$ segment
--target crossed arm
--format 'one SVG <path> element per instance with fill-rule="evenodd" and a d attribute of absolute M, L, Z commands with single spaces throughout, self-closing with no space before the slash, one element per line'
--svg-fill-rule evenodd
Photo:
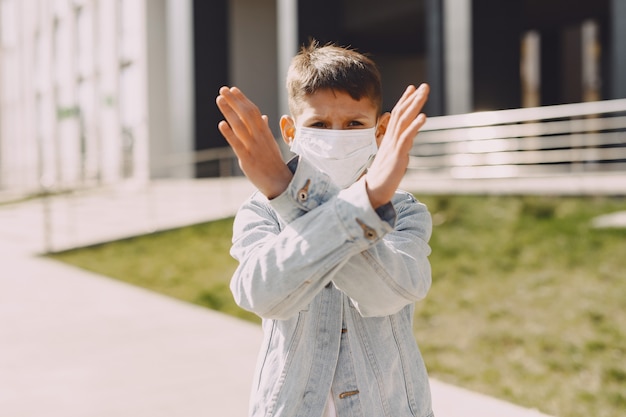
<path fill-rule="evenodd" d="M 226 119 L 219 123 L 218 128 L 236 154 L 243 172 L 259 191 L 270 199 L 277 197 L 286 189 L 292 178 L 292 174 L 283 161 L 281 153 L 269 127 L 267 116 L 261 114 L 257 106 L 251 101 L 236 87 L 222 87 L 216 100 L 217 105 Z M 428 84 L 422 84 L 419 88 L 409 85 L 393 109 L 388 126 L 376 157 L 366 176 L 367 193 L 372 207 L 377 208 L 391 200 L 408 166 L 409 152 L 413 145 L 413 140 L 427 119 L 421 111 L 428 97 L 429 89 Z"/>
<path fill-rule="evenodd" d="M 269 201 L 256 197 L 247 202 L 238 213 L 234 224 L 231 254 L 240 263 L 231 281 L 231 290 L 238 305 L 265 318 L 287 319 L 306 307 L 330 281 L 349 297 L 362 316 L 382 316 L 395 313 L 408 304 L 423 298 L 429 289 L 431 282 L 430 265 L 427 258 L 430 253 L 429 240 L 432 224 L 426 206 L 416 202 L 409 193 L 397 193 L 392 200 L 397 214 L 393 229 L 372 210 L 363 191 L 364 186 L 361 180 L 357 185 L 333 195 L 327 202 L 285 224 L 278 223 Z M 381 239 L 374 242 L 367 239 L 354 219 L 358 217 L 381 232 Z"/>
<path fill-rule="evenodd" d="M 286 230 L 278 230 L 274 219 L 266 219 L 249 208 L 238 214 L 232 254 L 241 264 L 231 283 L 231 288 L 241 306 L 267 317 L 287 317 L 305 305 L 335 276 L 338 286 L 350 296 L 364 315 L 384 315 L 422 297 L 430 286 L 430 271 L 427 257 L 430 251 L 427 243 L 430 232 L 430 218 L 424 207 L 409 203 L 415 212 L 410 215 L 404 210 L 395 230 L 389 234 L 375 247 L 357 236 L 363 232 L 350 232 L 338 219 L 335 202 L 316 209 L 290 223 Z M 281 153 L 268 125 L 267 117 L 236 87 L 222 87 L 216 101 L 225 118 L 218 127 L 238 157 L 241 168 L 250 181 L 270 200 L 281 195 L 289 187 L 294 175 L 284 162 Z M 345 212 L 360 216 L 377 215 L 367 207 L 366 200 L 375 209 L 390 202 L 406 170 L 413 141 L 426 119 L 421 110 L 428 96 L 428 86 L 424 84 L 418 88 L 408 86 L 393 110 L 377 155 L 365 178 L 364 204 L 357 205 L 349 198 L 340 204 Z M 415 223 L 405 223 L 407 217 L 420 219 Z M 319 236 L 324 236 L 323 245 L 317 244 Z M 345 275 L 361 277 L 354 282 Z M 338 270 L 346 268 L 344 273 L 337 275 Z M 304 266 L 301 259 L 308 260 Z"/>

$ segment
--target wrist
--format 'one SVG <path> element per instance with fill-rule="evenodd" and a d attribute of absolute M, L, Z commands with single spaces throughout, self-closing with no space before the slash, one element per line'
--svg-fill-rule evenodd
<path fill-rule="evenodd" d="M 381 194 L 376 187 L 372 187 L 368 181 L 366 176 L 365 183 L 366 190 L 371 206 L 375 210 L 384 205 L 388 203 L 390 199 L 383 196 L 381 198 Z"/>
<path fill-rule="evenodd" d="M 263 189 L 259 190 L 270 200 L 279 196 L 287 189 L 293 177 L 293 175 L 289 169 L 285 165 L 285 170 L 281 171 L 278 175 L 270 179 L 270 181 L 266 183 Z"/>

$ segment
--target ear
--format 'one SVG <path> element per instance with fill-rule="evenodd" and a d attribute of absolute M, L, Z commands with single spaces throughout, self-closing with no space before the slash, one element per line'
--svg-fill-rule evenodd
<path fill-rule="evenodd" d="M 280 120 L 280 128 L 282 137 L 284 141 L 287 145 L 291 145 L 295 135 L 295 121 L 291 116 L 283 115 Z"/>
<path fill-rule="evenodd" d="M 388 112 L 384 112 L 379 118 L 375 134 L 376 138 L 377 145 L 379 148 L 383 138 L 383 137 L 387 129 L 391 114 Z"/>

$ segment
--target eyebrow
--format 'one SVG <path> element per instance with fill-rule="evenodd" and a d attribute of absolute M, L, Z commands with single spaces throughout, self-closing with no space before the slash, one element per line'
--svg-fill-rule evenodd
<path fill-rule="evenodd" d="M 346 116 L 346 119 L 356 120 L 361 119 L 366 119 L 369 117 L 367 114 L 361 113 L 354 113 Z M 306 119 L 324 119 L 329 117 L 332 113 L 328 114 L 330 113 L 322 114 L 314 113 L 308 118 Z"/>

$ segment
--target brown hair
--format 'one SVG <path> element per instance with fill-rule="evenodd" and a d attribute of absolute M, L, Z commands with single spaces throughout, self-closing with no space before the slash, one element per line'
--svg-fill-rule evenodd
<path fill-rule="evenodd" d="M 297 114 L 299 110 L 298 106 L 303 97 L 324 89 L 328 89 L 346 92 L 355 100 L 359 100 L 365 97 L 369 98 L 377 108 L 378 115 L 382 110 L 382 95 L 381 76 L 374 62 L 368 57 L 355 50 L 330 44 L 320 46 L 318 42 L 314 40 L 307 46 L 303 46 L 300 51 L 292 60 L 288 71 L 286 83 L 288 95 L 289 108 L 292 114 Z"/>

